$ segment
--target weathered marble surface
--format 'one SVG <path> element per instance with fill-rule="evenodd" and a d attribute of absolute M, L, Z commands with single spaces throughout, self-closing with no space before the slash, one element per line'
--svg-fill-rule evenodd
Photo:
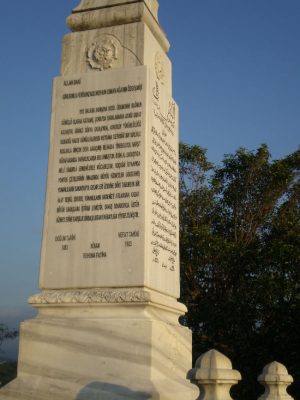
<path fill-rule="evenodd" d="M 71 306 L 61 305 L 57 307 L 50 306 L 40 307 L 38 318 L 22 323 L 18 373 L 18 378 L 0 391 L 0 400 L 20 399 L 25 400 L 59 400 L 126 399 L 195 400 L 197 391 L 185 378 L 186 372 L 191 367 L 191 344 L 190 331 L 175 322 L 182 311 L 141 304 L 121 305 L 111 304 L 100 306 Z"/>

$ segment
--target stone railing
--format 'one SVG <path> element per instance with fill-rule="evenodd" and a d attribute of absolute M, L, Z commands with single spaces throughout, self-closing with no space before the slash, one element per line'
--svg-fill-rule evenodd
<path fill-rule="evenodd" d="M 198 358 L 194 368 L 188 372 L 187 378 L 200 389 L 200 395 L 197 400 L 232 400 L 230 393 L 230 388 L 241 380 L 241 374 L 236 370 L 232 369 L 232 364 L 229 358 L 228 358 L 221 353 L 215 350 L 210 350 Z M 265 387 L 265 391 L 263 395 L 259 397 L 259 400 L 294 400 L 286 391 L 287 387 L 293 382 L 293 378 L 288 372 L 284 365 L 277 362 L 273 362 L 266 365 L 258 379 L 259 383 Z"/>

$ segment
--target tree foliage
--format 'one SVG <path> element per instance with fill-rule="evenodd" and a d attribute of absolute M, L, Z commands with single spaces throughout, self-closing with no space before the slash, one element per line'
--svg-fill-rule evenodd
<path fill-rule="evenodd" d="M 5 385 L 11 381 L 16 378 L 17 374 L 17 363 L 15 362 L 6 362 L 1 364 L 0 365 L 0 388 Z"/>
<path fill-rule="evenodd" d="M 300 364 L 296 354 L 300 346 L 300 182 L 299 178 L 300 158 L 299 150 L 279 160 L 272 160 L 267 146 L 263 145 L 253 152 L 240 148 L 236 153 L 225 156 L 221 166 L 215 167 L 207 160 L 206 153 L 201 147 L 180 144 L 180 211 L 181 275 L 182 300 L 187 306 L 189 311 L 183 322 L 193 330 L 194 358 L 213 347 L 221 351 L 231 358 L 235 367 L 243 374 L 243 382 L 235 389 L 238 398 L 250 399 L 257 398 L 260 389 L 255 380 L 265 364 L 275 360 L 285 364 L 296 380 L 300 379 Z M 295 384 L 291 391 L 300 398 L 300 388 Z"/>

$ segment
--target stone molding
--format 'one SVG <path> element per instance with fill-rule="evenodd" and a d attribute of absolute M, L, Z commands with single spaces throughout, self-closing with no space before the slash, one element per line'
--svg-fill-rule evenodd
<path fill-rule="evenodd" d="M 77 290 L 47 290 L 32 296 L 28 299 L 28 303 L 32 305 L 45 305 L 80 304 L 89 304 L 118 303 L 116 304 L 125 303 L 143 303 L 152 301 L 150 293 L 143 290 L 133 289 L 112 289 L 108 290 L 98 289 L 79 289 Z"/>
<path fill-rule="evenodd" d="M 160 44 L 165 52 L 169 52 L 170 44 L 165 34 L 159 24 L 157 20 L 149 10 L 145 2 L 133 2 L 135 3 L 122 4 L 105 8 L 99 8 L 87 10 L 83 10 L 82 12 L 73 12 L 67 19 L 67 24 L 73 32 L 79 32 L 88 30 L 105 28 L 128 24 L 131 23 L 143 22 L 148 26 L 156 39 Z"/>
<path fill-rule="evenodd" d="M 155 18 L 156 19 L 158 19 L 158 10 L 159 6 L 157 0 L 81 0 L 79 5 L 73 9 L 73 13 L 81 12 L 86 11 L 117 6 L 122 5 L 126 5 L 134 3 L 144 3 Z"/>
<path fill-rule="evenodd" d="M 28 299 L 28 303 L 34 307 L 52 306 L 57 307 L 62 306 L 111 305 L 150 305 L 165 309 L 179 315 L 184 315 L 187 311 L 186 306 L 179 302 L 174 298 L 148 289 L 136 288 L 93 288 L 89 289 L 70 289 L 44 290 L 40 293 L 33 295 Z"/>

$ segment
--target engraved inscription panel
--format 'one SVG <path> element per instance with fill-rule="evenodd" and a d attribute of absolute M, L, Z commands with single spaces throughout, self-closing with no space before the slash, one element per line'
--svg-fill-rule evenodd
<path fill-rule="evenodd" d="M 144 203 L 145 142 L 144 127 L 146 104 L 146 69 L 141 67 L 137 69 L 76 76 L 71 79 L 56 78 L 54 84 L 52 121 L 46 206 L 41 266 L 41 288 L 57 288 L 119 286 L 140 286 L 144 281 Z"/>
<path fill-rule="evenodd" d="M 147 287 L 179 298 L 178 144 L 178 108 L 168 93 L 165 86 L 147 66 L 130 69 L 79 75 L 67 78 L 56 78 L 54 86 L 52 122 L 44 231 L 42 251 L 40 284 L 43 289 L 99 288 L 124 287 Z"/>
<path fill-rule="evenodd" d="M 150 277 L 151 283 L 157 287 L 161 286 L 163 290 L 171 294 L 179 296 L 179 215 L 178 204 L 179 200 L 178 181 L 178 108 L 175 102 L 168 94 L 162 82 L 152 76 L 149 94 L 150 98 L 149 105 L 149 140 L 148 144 L 150 156 L 150 163 L 148 171 L 149 178 L 150 214 L 150 251 L 149 249 L 150 256 L 151 272 Z"/>

